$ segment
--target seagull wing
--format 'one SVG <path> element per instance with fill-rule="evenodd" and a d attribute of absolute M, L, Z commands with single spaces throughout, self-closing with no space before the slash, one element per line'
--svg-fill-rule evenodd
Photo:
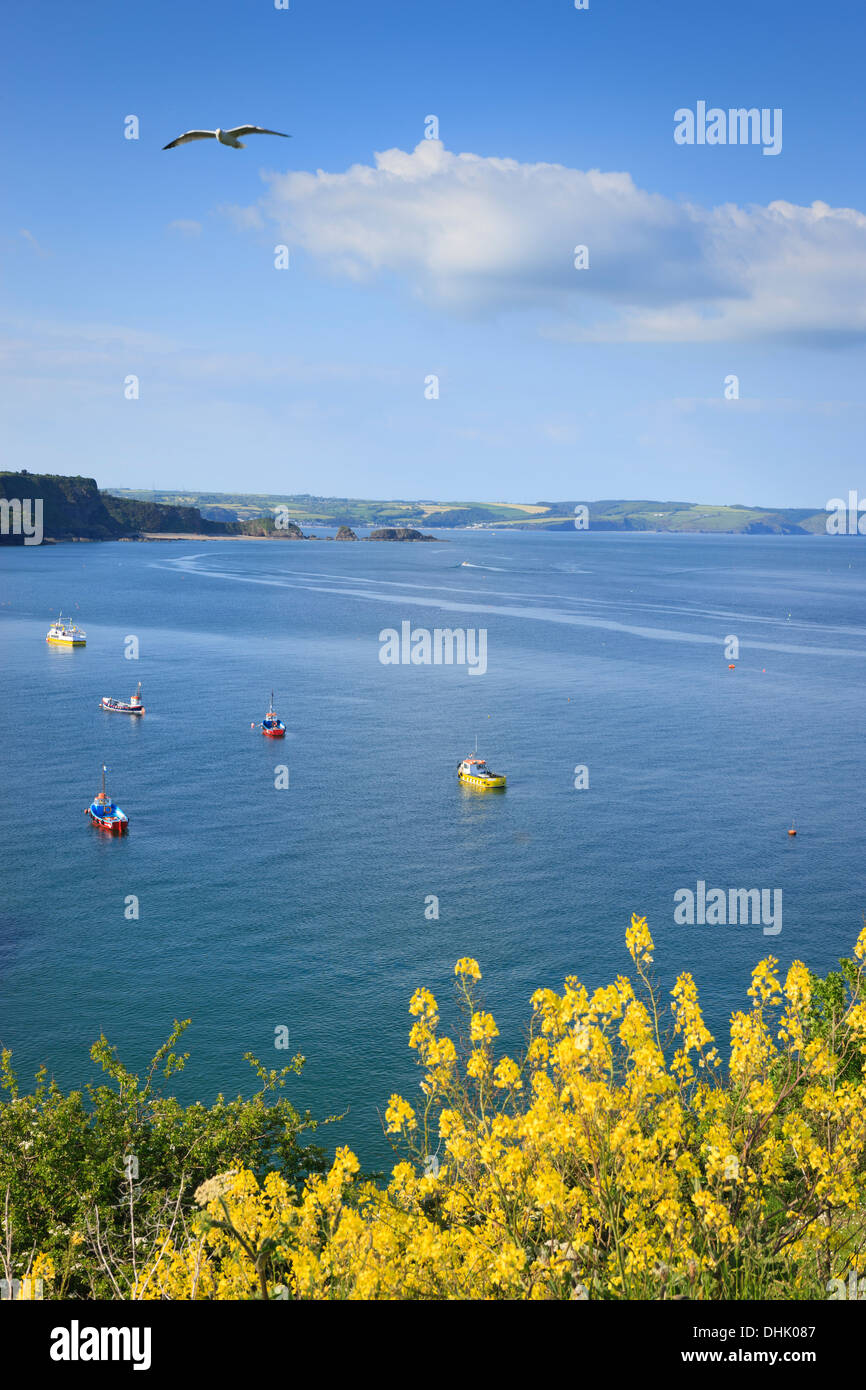
<path fill-rule="evenodd" d="M 216 138 L 216 131 L 208 130 L 190 130 L 163 147 L 164 151 L 189 142 L 209 138 Z"/>
<path fill-rule="evenodd" d="M 233 138 L 238 138 L 255 133 L 269 134 L 280 136 L 283 138 L 291 138 L 291 136 L 283 133 L 252 125 L 245 125 L 225 132 L 226 135 Z"/>

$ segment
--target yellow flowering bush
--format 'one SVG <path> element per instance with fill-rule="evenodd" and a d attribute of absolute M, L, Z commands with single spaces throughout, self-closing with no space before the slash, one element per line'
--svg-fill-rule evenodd
<path fill-rule="evenodd" d="M 141 1276 L 139 1295 L 159 1298 L 510 1299 L 823 1297 L 827 1278 L 866 1265 L 866 1004 L 863 998 L 866 927 L 856 945 L 844 1004 L 828 1013 L 813 999 L 815 977 L 797 961 L 782 979 L 772 956 L 753 970 L 749 1009 L 732 1015 L 727 1068 L 703 1020 L 694 979 L 683 973 L 673 986 L 669 1019 L 648 973 L 655 949 L 645 918 L 633 916 L 625 937 L 637 979 L 622 976 L 591 994 L 572 976 L 560 994 L 541 988 L 533 996 L 529 1044 L 522 1059 L 493 1055 L 498 1026 L 476 997 L 481 968 L 470 957 L 458 961 L 454 974 L 468 1020 L 467 1052 L 441 1033 L 438 1004 L 428 989 L 417 990 L 410 1004 L 410 1044 L 423 1071 L 419 1110 L 393 1094 L 386 1110 L 386 1130 L 404 1150 L 386 1187 L 358 1179 L 358 1161 L 348 1149 L 338 1149 L 331 1171 L 296 1190 L 274 1172 L 260 1181 L 248 1170 L 225 1174 L 198 1191 L 202 1215 L 180 1238 L 166 1239 L 159 1260 Z"/>

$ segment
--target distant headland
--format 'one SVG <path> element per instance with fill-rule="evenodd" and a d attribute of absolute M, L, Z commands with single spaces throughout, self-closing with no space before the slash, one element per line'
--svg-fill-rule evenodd
<path fill-rule="evenodd" d="M 575 508 L 588 508 L 588 530 L 766 534 L 825 534 L 827 510 L 815 508 L 776 508 L 750 504 L 716 504 L 685 501 L 577 499 L 516 504 L 495 502 L 424 500 L 378 500 L 298 494 L 171 492 L 110 488 L 109 495 L 167 505 L 197 507 L 204 519 L 239 523 L 283 510 L 300 527 L 392 528 L 478 529 L 575 530 Z"/>
<path fill-rule="evenodd" d="M 322 539 L 304 531 L 305 525 L 337 528 L 337 541 L 358 540 L 354 528 L 372 528 L 366 540 L 416 542 L 436 539 L 417 529 L 418 523 L 441 529 L 485 529 L 802 535 L 826 533 L 827 511 L 807 508 L 771 508 L 741 504 L 718 505 L 676 501 L 620 500 L 541 502 L 527 504 L 323 498 L 309 494 L 239 494 L 99 488 L 93 478 L 20 472 L 0 472 L 0 544 L 21 544 L 25 540 L 14 520 L 23 507 L 41 500 L 41 537 L 44 541 L 163 540 L 191 537 L 303 540 Z M 582 513 L 582 523 L 576 527 L 577 513 Z"/>

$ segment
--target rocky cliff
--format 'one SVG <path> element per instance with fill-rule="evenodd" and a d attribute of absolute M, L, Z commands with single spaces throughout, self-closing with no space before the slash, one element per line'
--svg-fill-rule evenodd
<path fill-rule="evenodd" d="M 144 532 L 166 533 L 189 532 L 206 535 L 236 534 L 240 528 L 229 524 L 204 520 L 197 508 L 166 505 L 119 498 L 100 492 L 94 479 L 85 477 L 37 474 L 23 470 L 19 472 L 0 472 L 0 498 L 30 503 L 30 514 L 34 515 L 34 503 L 42 501 L 42 536 L 46 542 L 80 540 L 90 541 L 134 538 Z M 23 537 L 7 533 L 0 535 L 0 544 L 23 544 Z"/>

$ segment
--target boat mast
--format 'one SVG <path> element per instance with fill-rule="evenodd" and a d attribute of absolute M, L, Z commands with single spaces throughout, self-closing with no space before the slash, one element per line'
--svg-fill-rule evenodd
<path fill-rule="evenodd" d="M 106 767 L 103 762 L 102 769 L 102 791 L 103 801 L 105 798 L 106 793 L 105 784 L 105 777 Z"/>

